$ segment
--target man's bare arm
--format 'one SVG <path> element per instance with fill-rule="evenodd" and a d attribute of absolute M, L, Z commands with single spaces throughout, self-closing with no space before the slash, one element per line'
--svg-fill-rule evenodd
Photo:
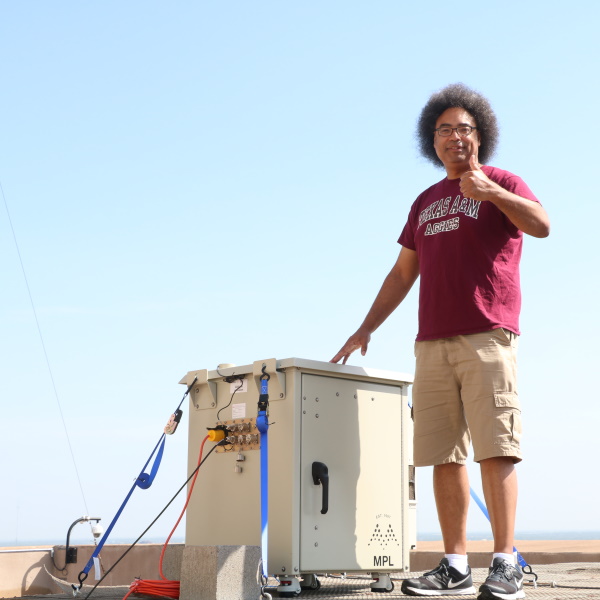
<path fill-rule="evenodd" d="M 366 354 L 371 335 L 389 316 L 405 298 L 415 282 L 419 274 L 419 264 L 416 252 L 403 247 L 394 266 L 386 278 L 372 306 L 360 327 L 347 341 L 337 354 L 330 361 L 336 363 L 341 360 L 344 365 L 352 353 L 360 347 L 362 356 Z"/>
<path fill-rule="evenodd" d="M 548 236 L 550 232 L 550 221 L 545 209 L 538 203 L 522 197 L 508 191 L 489 179 L 481 169 L 476 157 L 472 155 L 470 159 L 470 169 L 461 176 L 460 189 L 464 196 L 479 201 L 489 201 L 496 205 L 510 220 L 515 226 L 525 233 L 534 237 L 543 238 Z"/>

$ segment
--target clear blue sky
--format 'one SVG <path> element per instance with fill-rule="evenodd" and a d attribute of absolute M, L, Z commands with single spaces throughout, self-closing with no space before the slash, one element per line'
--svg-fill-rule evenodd
<path fill-rule="evenodd" d="M 444 175 L 419 157 L 414 139 L 415 119 L 430 93 L 452 82 L 462 81 L 489 96 L 501 124 L 500 148 L 492 164 L 521 175 L 549 211 L 554 229 L 547 240 L 526 239 L 522 267 L 524 299 L 520 356 L 520 394 L 524 409 L 526 458 L 520 466 L 519 530 L 600 530 L 597 477 L 592 476 L 598 451 L 598 264 L 596 115 L 598 108 L 598 2 L 505 1 L 473 4 L 332 1 L 126 2 L 25 1 L 0 3 L 0 175 L 80 475 L 87 508 L 80 492 L 5 207 L 0 204 L 0 419 L 3 431 L 0 441 L 0 542 L 62 541 L 71 522 L 88 511 L 109 523 L 184 392 L 178 381 L 188 370 L 295 356 L 328 361 L 362 320 L 399 250 L 396 241 L 415 196 Z M 113 535 L 133 541 L 185 479 L 186 415 L 182 429 L 169 439 L 161 472 L 151 490 L 136 493 Z M 374 336 L 367 357 L 352 357 L 353 364 L 412 373 L 417 290 Z M 430 470 L 419 473 L 419 531 L 436 532 L 437 524 L 431 496 Z M 152 537 L 167 535 L 180 503 L 153 530 Z M 478 532 L 488 527 L 474 505 L 468 528 Z M 88 541 L 87 527 L 75 533 Z"/>

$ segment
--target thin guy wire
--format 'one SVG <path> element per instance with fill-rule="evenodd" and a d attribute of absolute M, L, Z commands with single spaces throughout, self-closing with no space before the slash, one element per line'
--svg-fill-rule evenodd
<path fill-rule="evenodd" d="M 41 329 L 27 277 L 16 236 L 3 188 L 0 181 L 0 191 L 2 195 L 8 219 L 23 275 L 39 335 L 52 386 L 62 422 L 73 463 L 77 479 L 85 507 L 86 513 L 90 515 L 75 458 L 68 431 L 64 417 L 57 390 Z"/>

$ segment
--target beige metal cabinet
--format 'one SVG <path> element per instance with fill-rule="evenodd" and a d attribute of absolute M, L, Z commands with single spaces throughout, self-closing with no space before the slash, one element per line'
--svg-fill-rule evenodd
<path fill-rule="evenodd" d="M 409 551 L 416 542 L 416 513 L 412 461 L 412 424 L 407 392 L 412 379 L 410 375 L 295 358 L 259 360 L 250 365 L 188 372 L 181 382 L 188 385 L 197 377 L 190 394 L 188 467 L 191 472 L 197 465 L 199 445 L 210 427 L 226 424 L 230 443 L 214 452 L 202 468 L 187 512 L 186 545 L 260 545 L 260 440 L 255 425 L 262 372 L 269 374 L 269 513 L 268 574 L 289 577 L 321 572 L 385 572 L 409 570 Z M 327 471 L 327 485 L 323 485 L 317 474 Z"/>

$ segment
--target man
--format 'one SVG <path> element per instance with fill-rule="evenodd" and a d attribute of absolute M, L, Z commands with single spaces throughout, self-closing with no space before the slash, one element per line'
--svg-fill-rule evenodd
<path fill-rule="evenodd" d="M 524 598 L 522 572 L 513 557 L 514 528 L 517 498 L 516 463 L 520 461 L 520 408 L 516 386 L 516 352 L 519 332 L 520 293 L 519 270 L 523 233 L 542 238 L 549 235 L 549 216 L 524 182 L 517 175 L 485 165 L 495 149 L 498 133 L 495 116 L 486 98 L 461 84 L 453 84 L 433 95 L 421 113 L 418 126 L 421 151 L 428 160 L 446 169 L 446 177 L 422 193 L 413 204 L 400 238 L 401 252 L 361 326 L 334 357 L 331 362 L 346 361 L 355 349 L 365 354 L 372 334 L 404 299 L 420 274 L 419 327 L 415 348 L 416 364 L 413 392 L 414 458 L 416 466 L 434 466 L 434 494 L 446 554 L 437 568 L 418 578 L 404 581 L 401 589 L 406 595 L 437 596 L 475 593 L 466 553 L 466 524 L 470 490 L 466 466 L 467 449 L 472 441 L 475 461 L 480 463 L 483 488 L 494 537 L 494 552 L 488 578 L 479 589 L 479 600 Z"/>

